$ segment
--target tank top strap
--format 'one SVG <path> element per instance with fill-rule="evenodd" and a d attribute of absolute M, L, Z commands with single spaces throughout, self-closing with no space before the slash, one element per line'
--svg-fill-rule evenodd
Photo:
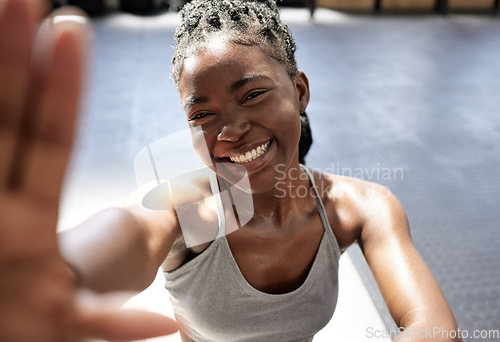
<path fill-rule="evenodd" d="M 220 192 L 219 185 L 216 173 L 212 171 L 209 176 L 211 189 L 214 199 L 216 203 L 216 207 L 218 219 L 218 231 L 215 239 L 219 239 L 225 235 L 225 225 L 226 227 L 224 211 Z"/>
<path fill-rule="evenodd" d="M 340 248 L 337 240 L 329 223 L 325 208 L 318 190 L 315 183 L 314 178 L 311 172 L 308 168 L 301 164 L 299 165 L 306 173 L 309 179 L 312 188 L 314 192 L 315 198 L 317 204 L 318 210 L 323 227 L 330 239 L 333 239 L 340 253 Z M 224 212 L 224 208 L 222 202 L 218 180 L 215 172 L 210 172 L 210 182 L 211 190 L 215 200 L 218 219 L 219 225 L 217 234 L 215 240 L 225 236 L 226 226 L 225 216 Z"/>
<path fill-rule="evenodd" d="M 311 172 L 308 168 L 301 164 L 300 163 L 301 168 L 305 171 L 309 178 L 311 186 L 314 192 L 315 198 L 317 204 L 318 210 L 323 227 L 327 233 L 327 234 L 335 243 L 335 245 L 341 255 L 341 251 L 337 240 L 329 223 L 327 213 L 318 190 L 315 184 L 314 178 Z"/>

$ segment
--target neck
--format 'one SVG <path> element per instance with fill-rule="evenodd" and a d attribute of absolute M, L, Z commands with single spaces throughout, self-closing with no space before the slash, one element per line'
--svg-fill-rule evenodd
<path fill-rule="evenodd" d="M 304 204 L 311 200 L 311 187 L 309 178 L 306 172 L 297 164 L 285 170 L 281 170 L 277 176 L 274 188 L 264 193 L 252 194 L 254 206 L 254 218 L 264 220 L 279 226 L 285 225 L 287 221 L 291 219 L 303 211 L 306 206 Z"/>

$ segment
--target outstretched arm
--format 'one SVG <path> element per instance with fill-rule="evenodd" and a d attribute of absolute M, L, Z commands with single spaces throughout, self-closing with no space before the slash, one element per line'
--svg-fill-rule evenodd
<path fill-rule="evenodd" d="M 372 185 L 364 200 L 364 210 L 363 227 L 358 241 L 377 282 L 391 314 L 396 322 L 397 326 L 405 329 L 395 341 L 462 341 L 457 335 L 457 324 L 449 306 L 437 282 L 413 244 L 410 235 L 408 223 L 404 210 L 395 196 L 386 189 L 377 185 Z"/>
<path fill-rule="evenodd" d="M 127 208 L 109 208 L 90 218 L 78 226 L 68 231 L 59 234 L 60 248 L 64 258 L 74 270 L 80 286 L 84 286 L 98 292 L 117 291 L 141 291 L 148 287 L 154 279 L 160 266 L 167 256 L 179 231 L 176 224 L 177 220 L 173 211 L 167 211 L 149 210 L 139 205 L 135 205 Z"/>
<path fill-rule="evenodd" d="M 116 310 L 106 305 L 106 296 L 93 296 L 99 305 L 80 307 L 75 298 L 75 280 L 59 250 L 56 228 L 60 192 L 73 138 L 79 102 L 88 29 L 80 13 L 68 12 L 76 22 L 61 19 L 44 21 L 39 36 L 34 36 L 43 12 L 39 0 L 2 0 L 0 4 L 0 159 L 0 277 L 0 340 L 12 342 L 31 341 L 72 341 L 87 336 L 116 340 L 142 339 L 170 333 L 176 330 L 176 323 L 155 314 Z M 128 222 L 141 221 L 141 215 L 130 214 Z M 154 246 L 149 241 L 146 246 Z"/>

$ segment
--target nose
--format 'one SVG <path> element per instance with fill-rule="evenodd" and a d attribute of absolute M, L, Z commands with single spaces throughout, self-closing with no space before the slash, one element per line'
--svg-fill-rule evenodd
<path fill-rule="evenodd" d="M 237 141 L 250 130 L 250 124 L 248 120 L 241 118 L 225 122 L 217 136 L 217 140 L 220 141 L 235 142 Z"/>

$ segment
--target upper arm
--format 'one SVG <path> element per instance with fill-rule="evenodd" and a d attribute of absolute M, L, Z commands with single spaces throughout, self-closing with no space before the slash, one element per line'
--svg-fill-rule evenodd
<path fill-rule="evenodd" d="M 180 234 L 180 229 L 175 211 L 171 206 L 166 207 L 162 210 L 158 210 L 146 208 L 142 202 L 145 195 L 153 188 L 151 184 L 147 184 L 135 191 L 128 199 L 125 205 L 126 209 L 132 214 L 139 224 L 142 230 L 146 244 L 147 251 L 152 264 L 154 264 L 156 268 L 160 266 L 168 255 L 171 248 Z M 160 200 L 163 203 L 171 203 L 168 191 L 164 191 Z"/>
<path fill-rule="evenodd" d="M 456 323 L 450 308 L 438 284 L 415 247 L 411 239 L 407 218 L 403 207 L 394 195 L 384 187 L 377 185 L 372 185 L 372 191 L 363 199 L 362 228 L 358 241 L 380 289 L 390 312 L 398 326 L 404 327 L 413 326 L 440 327 L 447 329 L 456 329 Z"/>
<path fill-rule="evenodd" d="M 59 234 L 59 244 L 61 252 L 66 261 L 76 269 L 82 279 L 82 285 L 100 292 L 115 290 L 143 290 L 153 281 L 161 264 L 169 252 L 178 234 L 175 213 L 171 210 L 150 210 L 131 200 L 125 208 L 109 208 L 89 218 L 76 227 L 63 233 Z"/>

